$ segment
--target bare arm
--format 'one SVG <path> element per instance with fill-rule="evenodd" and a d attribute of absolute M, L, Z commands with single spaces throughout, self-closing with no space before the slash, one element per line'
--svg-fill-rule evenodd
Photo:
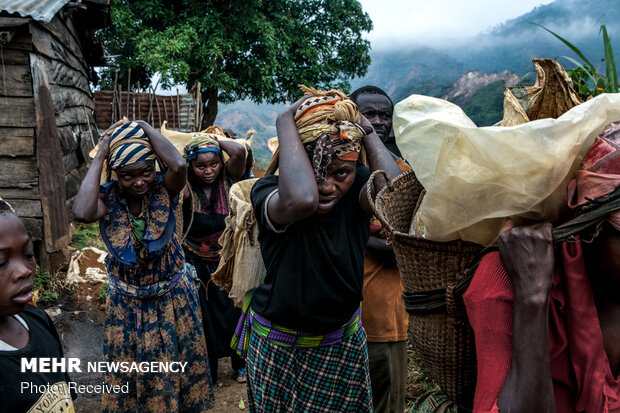
<path fill-rule="evenodd" d="M 245 150 L 243 146 L 236 142 L 222 139 L 219 143 L 222 150 L 228 153 L 229 158 L 225 166 L 228 174 L 235 183 L 244 175 L 246 163 L 245 154 Z"/>
<path fill-rule="evenodd" d="M 373 131 L 365 136 L 363 141 L 369 166 L 371 172 L 378 170 L 384 170 L 388 175 L 392 179 L 401 174 L 401 171 L 394 159 L 391 152 L 386 148 L 372 127 L 372 124 L 362 115 L 362 125 L 367 128 L 371 128 Z M 386 182 L 382 177 L 376 177 L 375 182 L 373 196 L 380 191 Z M 373 213 L 367 198 L 364 194 L 360 200 L 363 209 L 369 213 Z"/>
<path fill-rule="evenodd" d="M 499 238 L 500 256 L 502 263 L 510 277 L 514 288 L 514 319 L 512 361 L 508 375 L 500 392 L 497 402 L 500 412 L 555 412 L 555 403 L 551 373 L 548 336 L 548 318 L 550 295 L 554 272 L 554 258 L 550 223 L 528 227 L 519 227 L 502 233 Z"/>
<path fill-rule="evenodd" d="M 318 206 L 318 191 L 314 174 L 308 157 L 299 137 L 294 119 L 294 112 L 305 98 L 301 98 L 290 107 L 279 114 L 276 123 L 279 145 L 279 173 L 278 190 L 271 198 L 267 207 L 269 217 L 274 223 L 285 225 L 305 218 L 313 214 Z"/>
<path fill-rule="evenodd" d="M 389 244 L 388 246 L 385 239 L 380 238 L 370 235 L 367 247 L 367 251 L 371 252 L 375 257 L 377 259 L 383 262 L 388 263 L 395 263 L 395 257 L 393 249 Z"/>
<path fill-rule="evenodd" d="M 162 135 L 150 125 L 143 121 L 139 120 L 135 122 L 140 125 L 147 135 L 153 149 L 157 155 L 168 168 L 164 176 L 164 186 L 171 192 L 177 194 L 181 192 L 186 185 L 187 177 L 187 168 L 186 163 L 183 157 L 171 143 Z"/>
<path fill-rule="evenodd" d="M 109 144 L 111 136 L 116 127 L 120 126 L 123 122 L 119 121 L 103 133 L 100 140 L 99 149 L 84 179 L 81 184 L 73 206 L 74 219 L 80 222 L 90 223 L 98 220 L 106 214 L 106 208 L 102 194 L 100 194 L 100 181 L 104 162 L 109 153 Z"/>

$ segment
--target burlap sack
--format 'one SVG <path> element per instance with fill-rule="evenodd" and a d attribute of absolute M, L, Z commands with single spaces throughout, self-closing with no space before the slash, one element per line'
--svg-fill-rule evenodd
<path fill-rule="evenodd" d="M 228 291 L 229 295 L 237 307 L 242 307 L 246 292 L 256 287 L 263 282 L 265 275 L 265 267 L 263 262 L 258 239 L 258 228 L 250 197 L 251 190 L 257 178 L 236 182 L 231 188 L 229 194 L 229 204 L 231 212 L 226 219 L 226 228 L 219 239 L 219 243 L 222 247 L 220 254 L 221 258 L 217 269 L 212 275 L 213 282 L 223 290 Z"/>

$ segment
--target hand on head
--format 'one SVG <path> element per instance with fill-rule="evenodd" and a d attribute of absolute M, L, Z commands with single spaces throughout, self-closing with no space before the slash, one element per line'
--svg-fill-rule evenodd
<path fill-rule="evenodd" d="M 297 109 L 301 106 L 303 102 L 311 97 L 312 96 L 306 95 L 305 95 L 290 105 L 286 110 L 290 111 L 290 113 L 294 116 L 295 116 Z"/>
<path fill-rule="evenodd" d="M 99 138 L 100 142 L 99 143 L 99 148 L 98 152 L 103 153 L 106 157 L 109 153 L 109 145 L 111 137 L 116 129 L 123 124 L 123 120 L 119 120 L 108 128 L 108 129 L 101 134 Z"/>

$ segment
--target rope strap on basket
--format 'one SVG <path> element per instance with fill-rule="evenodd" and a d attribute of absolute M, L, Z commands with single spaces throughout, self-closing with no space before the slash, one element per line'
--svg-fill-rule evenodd
<path fill-rule="evenodd" d="M 552 230 L 552 239 L 554 244 L 569 241 L 576 241 L 575 236 L 590 228 L 595 230 L 591 238 L 583 241 L 591 242 L 602 226 L 610 212 L 620 209 L 620 189 L 619 187 L 603 200 L 593 200 L 582 210 L 580 215 Z M 404 292 L 402 296 L 408 313 L 413 314 L 424 314 L 446 311 L 446 299 L 447 287 L 433 290 L 414 292 Z M 464 272 L 464 276 L 458 279 L 454 287 L 454 297 L 460 297 L 466 291 L 483 256 L 490 252 L 499 250 L 497 246 L 490 246 L 480 251 Z"/>

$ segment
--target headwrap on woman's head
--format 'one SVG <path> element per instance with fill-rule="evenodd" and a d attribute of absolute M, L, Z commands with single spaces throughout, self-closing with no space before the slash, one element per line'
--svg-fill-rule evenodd
<path fill-rule="evenodd" d="M 297 110 L 295 114 L 295 120 L 300 138 L 311 158 L 312 166 L 317 180 L 325 179 L 327 169 L 333 157 L 346 161 L 356 161 L 359 156 L 362 146 L 361 140 L 365 136 L 365 132 L 360 123 L 360 115 L 357 105 L 342 92 L 338 90 L 332 90 L 324 92 L 301 85 L 301 90 L 311 97 L 304 101 Z"/>
<path fill-rule="evenodd" d="M 203 132 L 194 134 L 190 140 L 186 145 L 184 151 L 184 157 L 188 163 L 196 158 L 199 153 L 214 152 L 219 156 L 223 155 L 217 138 L 220 137 L 226 137 L 219 127 L 215 126 L 211 126 Z"/>
<path fill-rule="evenodd" d="M 334 89 L 325 92 L 300 85 L 301 90 L 311 97 L 305 100 L 297 110 L 294 117 L 300 138 L 310 158 L 316 179 L 321 180 L 325 179 L 327 168 L 334 156 L 344 161 L 357 161 L 362 147 L 361 139 L 367 134 L 359 123 L 361 119 L 357 105 L 342 92 Z M 274 173 L 279 156 L 279 150 L 275 151 L 272 161 L 266 173 Z"/>
<path fill-rule="evenodd" d="M 115 129 L 110 141 L 108 160 L 109 165 L 112 170 L 141 161 L 158 159 L 152 147 L 144 130 L 135 122 L 127 122 Z"/>
<path fill-rule="evenodd" d="M 578 214 L 584 213 L 594 206 L 605 205 L 608 201 L 620 197 L 620 122 L 615 122 L 608 125 L 595 140 L 582 162 L 581 167 L 576 177 L 568 186 L 568 204 L 570 208 L 577 210 Z M 612 207 L 605 219 L 620 232 L 620 207 Z"/>

